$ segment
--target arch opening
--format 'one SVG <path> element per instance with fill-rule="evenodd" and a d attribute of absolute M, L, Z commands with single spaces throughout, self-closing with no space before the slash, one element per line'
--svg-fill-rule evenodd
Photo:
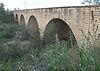
<path fill-rule="evenodd" d="M 62 20 L 58 18 L 54 18 L 56 19 L 53 19 L 48 23 L 44 32 L 43 40 L 44 44 L 52 43 L 55 42 L 56 38 L 57 39 L 60 41 L 67 41 L 68 44 L 73 45 L 77 45 L 77 43 L 74 35 L 71 29 L 67 24 L 67 23 Z"/>
<path fill-rule="evenodd" d="M 33 16 L 31 16 L 28 21 L 28 24 L 27 29 L 31 32 L 39 32 L 39 29 L 37 21 L 35 17 Z"/>
<path fill-rule="evenodd" d="M 35 17 L 34 16 L 30 16 L 28 22 L 27 29 L 30 35 L 34 40 L 33 41 L 35 40 L 36 41 L 40 40 L 40 35 L 39 30 L 38 23 Z"/>
<path fill-rule="evenodd" d="M 15 21 L 18 25 L 18 15 L 16 13 L 15 17 Z"/>
<path fill-rule="evenodd" d="M 25 19 L 23 15 L 21 15 L 20 20 L 20 25 L 25 27 Z"/>

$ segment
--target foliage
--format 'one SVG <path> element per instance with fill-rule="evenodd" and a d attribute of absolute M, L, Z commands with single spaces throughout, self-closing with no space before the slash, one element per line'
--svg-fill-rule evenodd
<path fill-rule="evenodd" d="M 11 23 L 9 24 L 1 24 L 0 27 L 0 32 L 3 34 L 0 34 L 0 70 L 3 71 L 3 70 L 8 71 L 34 71 L 38 70 L 53 71 L 71 71 L 69 70 L 78 71 L 92 71 L 92 70 L 96 71 L 100 70 L 100 51 L 99 45 L 95 44 L 96 46 L 92 46 L 92 47 L 86 44 L 85 44 L 80 48 L 70 48 L 72 47 L 67 45 L 68 43 L 64 41 L 58 41 L 57 37 L 56 40 L 56 42 L 52 44 L 45 45 L 41 44 L 39 44 L 42 41 L 34 41 L 38 43 L 37 45 L 34 46 L 33 41 L 34 43 L 33 38 L 37 35 L 29 34 L 27 31 L 27 30 L 22 27 L 21 27 L 16 24 Z M 95 49 L 93 48 L 95 47 Z"/>
<path fill-rule="evenodd" d="M 2 21 L 5 14 L 4 4 L 2 3 L 0 3 L 0 21 Z"/>
<path fill-rule="evenodd" d="M 87 2 L 89 4 L 99 5 L 100 4 L 100 0 L 84 0 L 84 2 L 82 3 Z"/>
<path fill-rule="evenodd" d="M 55 44 L 47 45 L 45 49 L 43 48 L 42 52 L 40 54 L 40 60 L 41 64 L 45 70 L 46 71 L 67 71 L 65 70 L 69 71 L 72 70 L 70 71 L 74 70 L 74 71 L 78 69 L 79 68 L 78 65 L 80 64 L 79 53 L 77 48 L 67 48 L 69 47 L 65 44 L 68 44 L 64 41 L 62 42 L 56 41 L 58 42 L 53 43 Z"/>
<path fill-rule="evenodd" d="M 12 11 L 6 10 L 8 11 L 5 10 L 4 5 L 3 3 L 0 3 L 0 22 L 4 23 L 8 23 L 11 22 L 9 23 L 14 22 L 13 14 Z"/>

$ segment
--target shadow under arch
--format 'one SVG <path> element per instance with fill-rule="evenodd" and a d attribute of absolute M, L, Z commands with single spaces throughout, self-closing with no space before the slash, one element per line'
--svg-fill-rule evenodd
<path fill-rule="evenodd" d="M 27 28 L 30 32 L 38 32 L 39 34 L 39 28 L 38 23 L 35 17 L 33 15 L 29 17 Z"/>
<path fill-rule="evenodd" d="M 15 21 L 18 25 L 18 15 L 16 13 L 15 17 Z"/>
<path fill-rule="evenodd" d="M 25 19 L 24 15 L 21 15 L 20 18 L 20 25 L 24 27 L 25 27 Z"/>
<path fill-rule="evenodd" d="M 45 29 L 43 39 L 43 43 L 46 44 L 55 42 L 56 38 L 57 39 L 60 41 L 67 41 L 67 43 L 71 44 L 69 45 L 73 45 L 77 46 L 77 42 L 73 33 L 71 29 L 68 25 L 67 23 L 62 20 L 58 18 L 53 18 L 55 19 L 50 20 Z M 57 35 L 57 36 L 56 37 L 56 35 Z"/>
<path fill-rule="evenodd" d="M 40 40 L 40 36 L 38 23 L 35 17 L 33 15 L 29 17 L 27 28 L 29 34 L 33 40 L 34 41 L 36 41 L 34 43 L 38 42 Z"/>

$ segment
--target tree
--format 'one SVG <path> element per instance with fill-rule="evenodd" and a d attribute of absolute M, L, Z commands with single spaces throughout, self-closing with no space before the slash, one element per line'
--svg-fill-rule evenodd
<path fill-rule="evenodd" d="M 87 4 L 99 5 L 100 4 L 100 0 L 83 0 L 85 1 L 81 4 L 89 3 Z"/>
<path fill-rule="evenodd" d="M 14 13 L 8 10 L 10 9 L 5 10 L 4 6 L 5 7 L 6 6 L 2 3 L 0 3 L 0 22 L 5 23 L 9 23 L 14 22 L 13 14 Z"/>
<path fill-rule="evenodd" d="M 4 4 L 2 3 L 0 3 L 0 20 L 2 23 L 3 20 L 4 15 L 5 17 L 5 11 Z"/>

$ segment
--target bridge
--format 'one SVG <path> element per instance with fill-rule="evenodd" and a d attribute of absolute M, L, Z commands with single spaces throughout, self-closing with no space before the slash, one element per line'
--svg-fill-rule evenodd
<path fill-rule="evenodd" d="M 48 43 L 54 41 L 56 38 L 56 34 L 58 38 L 60 40 L 64 40 L 66 41 L 70 39 L 70 41 L 71 41 L 78 44 L 79 45 L 84 41 L 86 37 L 84 36 L 88 36 L 88 31 L 92 32 L 93 27 L 94 27 L 98 26 L 98 30 L 96 31 L 96 35 L 99 39 L 100 35 L 100 6 L 96 6 L 93 5 L 89 6 L 75 6 L 61 7 L 45 8 L 32 9 L 18 10 L 14 11 L 14 18 L 17 23 L 18 21 L 18 24 L 23 26 L 28 30 L 31 32 L 39 33 L 38 35 L 40 36 L 44 43 Z M 96 23 L 96 26 L 93 26 L 93 23 Z"/>

